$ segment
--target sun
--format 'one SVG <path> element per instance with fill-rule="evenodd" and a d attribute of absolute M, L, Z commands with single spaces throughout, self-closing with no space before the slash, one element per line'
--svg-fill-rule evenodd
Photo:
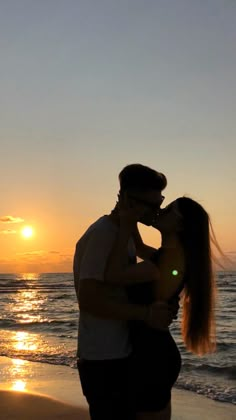
<path fill-rule="evenodd" d="M 27 239 L 33 236 L 33 230 L 31 226 L 25 226 L 21 231 L 22 236 Z"/>

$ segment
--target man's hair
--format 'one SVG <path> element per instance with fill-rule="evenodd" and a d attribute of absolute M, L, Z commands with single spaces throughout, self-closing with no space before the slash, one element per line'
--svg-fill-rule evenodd
<path fill-rule="evenodd" d="M 122 170 L 119 175 L 120 189 L 121 192 L 128 191 L 141 191 L 141 192 L 153 190 L 157 190 L 161 191 L 165 188 L 167 184 L 167 180 L 164 174 L 156 171 L 152 169 L 147 166 L 140 164 L 132 164 L 125 166 Z"/>

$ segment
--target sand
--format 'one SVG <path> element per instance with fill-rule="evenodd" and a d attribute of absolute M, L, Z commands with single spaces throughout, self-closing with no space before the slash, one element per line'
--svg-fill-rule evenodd
<path fill-rule="evenodd" d="M 4 391 L 0 391 L 0 415 L 3 420 L 33 420 L 42 419 L 46 420 L 63 419 L 73 420 L 74 419 L 89 420 L 89 417 L 87 407 L 73 406 L 45 396 L 36 395 L 25 392 L 9 391 Z"/>
<path fill-rule="evenodd" d="M 49 420 L 59 419 L 78 420 L 89 420 L 88 407 L 85 399 L 82 394 L 77 371 L 68 367 L 58 366 L 17 360 L 4 357 L 0 357 L 0 418 L 3 420 Z M 236 406 L 232 404 L 221 403 L 188 391 L 184 391 L 174 388 L 172 402 L 173 411 L 172 420 L 232 420 L 236 419 Z M 22 390 L 16 391 L 17 388 Z"/>

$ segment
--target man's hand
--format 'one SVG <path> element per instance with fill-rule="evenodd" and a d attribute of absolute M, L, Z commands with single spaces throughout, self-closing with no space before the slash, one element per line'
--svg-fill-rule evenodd
<path fill-rule="evenodd" d="M 143 206 L 143 205 L 131 203 L 130 199 L 126 193 L 123 194 L 118 196 L 118 202 L 117 207 L 119 211 L 120 227 L 130 232 L 136 231 L 137 229 L 137 223 L 144 211 Z"/>
<path fill-rule="evenodd" d="M 169 306 L 167 302 L 157 301 L 150 305 L 148 315 L 146 321 L 147 325 L 151 327 L 157 329 L 164 330 L 168 329 L 169 325 L 171 324 L 175 315 L 172 310 L 171 306 Z"/>

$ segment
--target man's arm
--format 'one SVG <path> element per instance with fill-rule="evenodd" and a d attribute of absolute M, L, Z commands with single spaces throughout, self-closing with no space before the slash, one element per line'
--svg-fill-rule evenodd
<path fill-rule="evenodd" d="M 108 292 L 111 286 L 100 282 L 94 279 L 83 279 L 80 284 L 78 295 L 77 293 L 79 305 L 81 311 L 86 312 L 94 316 L 105 319 L 124 320 L 147 320 L 149 312 L 149 307 L 144 305 L 137 305 L 126 303 L 120 303 L 111 298 Z"/>
<path fill-rule="evenodd" d="M 74 255 L 73 262 L 73 272 L 74 282 L 74 286 L 77 298 L 77 302 L 79 299 L 78 293 L 79 287 L 79 269 L 78 264 L 76 250 Z"/>
<path fill-rule="evenodd" d="M 172 319 L 170 316 L 168 305 L 156 303 L 148 307 L 144 305 L 136 305 L 125 303 L 119 303 L 110 297 L 109 291 L 115 287 L 104 281 L 104 273 L 106 269 L 107 259 L 114 241 L 114 237 L 109 238 L 96 231 L 87 244 L 86 251 L 79 266 L 76 250 L 74 260 L 74 283 L 77 297 L 81 312 L 86 312 L 96 317 L 105 319 L 128 320 L 144 320 L 152 327 L 161 329 L 168 327 Z"/>
<path fill-rule="evenodd" d="M 83 279 L 80 285 L 79 293 L 77 293 L 80 310 L 88 313 L 99 318 L 106 319 L 121 320 L 125 321 L 132 320 L 141 320 L 146 322 L 150 327 L 162 330 L 167 329 L 173 320 L 173 314 L 168 304 L 163 302 L 156 302 L 151 305 L 142 305 L 119 303 L 114 300 L 109 296 L 108 291 L 109 290 L 108 285 L 104 284 L 93 279 Z"/>
<path fill-rule="evenodd" d="M 133 320 L 131 319 L 143 320 L 147 319 L 148 309 L 145 305 L 120 304 L 110 297 L 109 293 L 110 289 L 118 286 L 111 286 L 104 281 L 107 261 L 110 251 L 114 241 L 114 235 L 103 235 L 101 231 L 95 231 L 88 240 L 86 250 L 79 264 L 78 251 L 76 247 L 73 263 L 74 285 L 80 310 L 101 318 L 123 320 Z"/>

